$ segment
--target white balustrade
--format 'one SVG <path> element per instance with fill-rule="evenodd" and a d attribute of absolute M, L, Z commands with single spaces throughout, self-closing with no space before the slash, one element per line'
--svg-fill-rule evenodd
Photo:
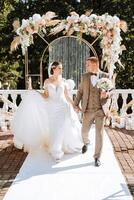
<path fill-rule="evenodd" d="M 122 116 L 125 112 L 126 114 L 126 108 L 128 95 L 131 94 L 133 100 L 134 98 L 134 89 L 116 89 L 111 93 L 113 93 L 112 98 L 112 102 L 113 108 L 115 105 L 115 109 L 118 111 L 119 110 L 119 106 L 117 102 L 120 94 L 122 98 L 123 100 L 123 102 L 120 112 Z M 132 105 L 131 107 L 133 112 L 134 112 L 134 108 L 133 110 Z"/>
<path fill-rule="evenodd" d="M 4 132 L 8 123 L 10 126 L 10 122 L 12 118 L 14 112 L 16 111 L 17 107 L 17 105 L 21 102 L 17 102 L 18 100 L 19 95 L 20 97 L 20 101 L 23 100 L 24 97 L 29 90 L 0 90 L 0 110 L 0 127 Z M 127 109 L 125 107 L 127 103 L 128 94 L 131 94 L 132 99 L 134 100 L 134 89 L 117 89 L 113 91 L 112 92 L 111 108 L 117 110 L 117 111 L 119 110 L 118 99 L 120 95 L 121 95 L 123 102 L 121 109 L 120 107 L 120 112 L 121 116 L 125 116 L 126 112 Z M 77 90 L 73 90 L 71 93 L 72 97 L 73 95 L 75 96 L 77 92 Z M 131 106 L 132 112 L 134 115 L 134 105 Z M 12 101 L 8 101 L 9 95 Z M 2 100 L 1 96 L 4 97 Z M 38 91 L 42 92 L 41 90 Z"/>

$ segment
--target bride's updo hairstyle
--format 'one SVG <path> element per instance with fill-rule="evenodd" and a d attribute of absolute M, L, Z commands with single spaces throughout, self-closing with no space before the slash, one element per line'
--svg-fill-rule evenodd
<path fill-rule="evenodd" d="M 58 67 L 62 67 L 62 63 L 55 61 L 51 64 L 50 74 L 53 75 L 53 70 L 57 68 Z"/>

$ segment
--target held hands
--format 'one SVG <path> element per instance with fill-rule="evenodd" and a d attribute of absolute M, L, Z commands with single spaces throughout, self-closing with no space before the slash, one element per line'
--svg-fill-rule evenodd
<path fill-rule="evenodd" d="M 74 108 L 75 112 L 79 113 L 79 112 L 83 111 L 82 110 L 79 106 Z"/>

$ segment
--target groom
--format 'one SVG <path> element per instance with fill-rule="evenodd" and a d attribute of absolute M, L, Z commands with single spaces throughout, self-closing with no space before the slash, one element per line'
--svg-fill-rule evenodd
<path fill-rule="evenodd" d="M 100 166 L 100 163 L 101 164 L 99 159 L 101 155 L 101 153 L 103 142 L 104 121 L 106 112 L 108 111 L 108 107 L 106 107 L 107 100 L 109 99 L 109 94 L 98 89 L 96 85 L 98 79 L 104 77 L 109 78 L 108 74 L 99 70 L 99 62 L 97 58 L 95 57 L 91 57 L 86 60 L 86 69 L 87 73 L 83 74 L 80 85 L 79 86 L 76 97 L 74 101 L 74 107 L 76 111 L 81 111 L 80 107 L 79 106 L 81 100 L 82 106 L 83 119 L 82 122 L 82 131 L 81 129 L 84 146 L 82 148 L 82 153 L 84 153 L 87 151 L 89 142 L 88 135 L 91 126 L 94 122 L 95 120 L 95 129 L 96 133 L 95 142 L 95 152 L 94 154 L 95 166 Z M 105 106 L 105 111 L 103 108 L 104 104 Z"/>

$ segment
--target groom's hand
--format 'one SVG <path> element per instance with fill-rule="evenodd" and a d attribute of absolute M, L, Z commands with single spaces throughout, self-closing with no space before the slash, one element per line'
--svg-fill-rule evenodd
<path fill-rule="evenodd" d="M 104 91 L 101 91 L 100 97 L 104 99 L 108 98 L 109 96 L 108 92 Z"/>

